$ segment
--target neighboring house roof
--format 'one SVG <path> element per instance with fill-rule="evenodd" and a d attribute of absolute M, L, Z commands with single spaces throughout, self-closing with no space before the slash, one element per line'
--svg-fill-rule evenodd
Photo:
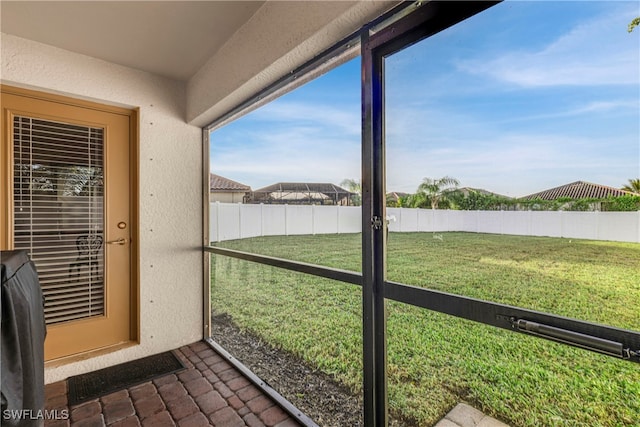
<path fill-rule="evenodd" d="M 244 192 L 251 191 L 251 187 L 237 182 L 215 174 L 211 173 L 210 176 L 209 187 L 210 185 L 210 192 Z"/>
<path fill-rule="evenodd" d="M 581 181 L 578 181 L 568 184 L 539 192 L 522 197 L 522 199 L 529 200 L 535 199 L 548 200 L 555 200 L 559 198 L 566 197 L 573 199 L 590 198 L 606 198 L 612 196 L 614 197 L 626 195 L 635 195 L 635 193 L 607 186 Z"/>
<path fill-rule="evenodd" d="M 508 196 L 507 196 L 497 193 L 489 191 L 484 189 L 468 187 L 463 187 L 458 189 L 458 191 L 461 191 L 466 197 L 469 193 L 473 192 L 485 195 L 491 195 L 503 198 L 510 199 L 512 198 Z"/>
<path fill-rule="evenodd" d="M 395 201 L 397 201 L 401 198 L 404 198 L 410 195 L 410 193 L 402 192 L 389 192 L 386 197 Z"/>

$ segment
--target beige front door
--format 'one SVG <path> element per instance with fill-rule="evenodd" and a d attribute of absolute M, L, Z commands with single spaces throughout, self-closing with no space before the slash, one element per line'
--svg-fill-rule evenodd
<path fill-rule="evenodd" d="M 2 195 L 0 248 L 5 249 L 27 249 L 34 260 L 45 298 L 44 304 L 47 333 L 45 344 L 45 360 L 51 360 L 125 343 L 133 339 L 132 274 L 132 232 L 135 228 L 132 201 L 132 168 L 131 149 L 135 112 L 131 111 L 81 102 L 72 102 L 68 99 L 3 87 L 2 94 Z"/>

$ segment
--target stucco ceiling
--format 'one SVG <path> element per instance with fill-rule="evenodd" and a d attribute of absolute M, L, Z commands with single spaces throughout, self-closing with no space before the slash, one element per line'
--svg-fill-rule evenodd
<path fill-rule="evenodd" d="M 152 73 L 184 81 L 192 77 L 208 59 L 218 51 L 256 12 L 266 2 L 262 1 L 135 1 L 8 1 L 4 0 L 0 2 L 1 13 L 1 32 L 10 34 Z"/>

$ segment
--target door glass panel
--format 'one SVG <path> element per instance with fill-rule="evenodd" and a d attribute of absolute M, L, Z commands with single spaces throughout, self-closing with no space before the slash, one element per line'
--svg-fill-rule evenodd
<path fill-rule="evenodd" d="M 47 325 L 104 315 L 104 276 L 103 215 L 104 192 L 103 175 L 103 129 L 69 124 L 25 117 L 16 116 L 13 121 L 14 185 L 14 248 L 28 250 L 37 268 L 45 299 L 45 316 Z"/>
<path fill-rule="evenodd" d="M 387 180 L 389 229 L 387 276 L 389 280 L 635 330 L 639 328 L 634 302 L 640 300 L 639 189 L 631 184 L 639 177 L 640 103 L 640 37 L 627 31 L 627 24 L 639 13 L 636 4 L 604 2 L 504 2 L 385 59 Z"/>

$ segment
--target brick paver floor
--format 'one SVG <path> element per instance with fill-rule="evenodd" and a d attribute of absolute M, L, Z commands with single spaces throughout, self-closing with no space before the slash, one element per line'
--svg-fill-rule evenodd
<path fill-rule="evenodd" d="M 174 351 L 187 367 L 184 371 L 172 374 L 71 407 L 67 403 L 67 382 L 63 381 L 46 385 L 45 392 L 47 410 L 69 415 L 69 419 L 48 420 L 44 423 L 46 427 L 97 427 L 102 426 L 125 427 L 163 427 L 167 426 L 190 427 L 212 426 L 217 427 L 273 427 L 299 427 L 298 423 L 204 342 L 197 342 Z"/>
<path fill-rule="evenodd" d="M 442 420 L 437 423 L 434 427 L 509 427 L 508 425 L 491 417 L 487 416 L 480 411 L 472 407 L 465 403 L 460 403 L 450 411 Z"/>

